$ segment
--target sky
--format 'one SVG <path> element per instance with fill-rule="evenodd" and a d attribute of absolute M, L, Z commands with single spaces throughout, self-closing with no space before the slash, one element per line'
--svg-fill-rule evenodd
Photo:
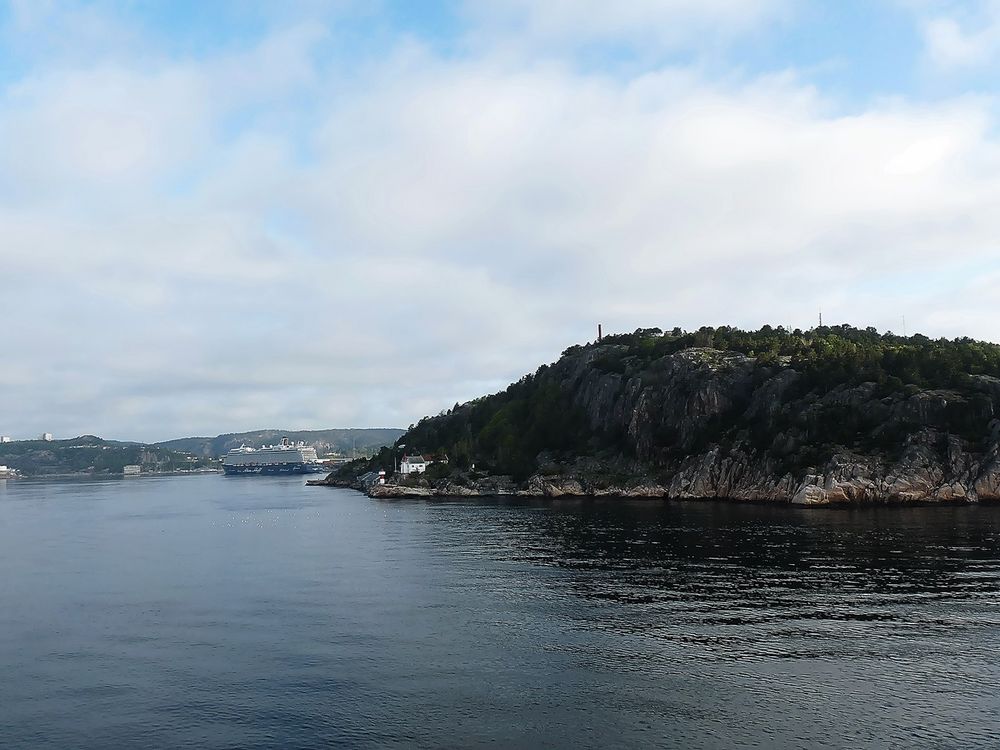
<path fill-rule="evenodd" d="M 21 438 L 47 433 L 149 440 L 259 428 L 400 427 L 505 385 L 603 331 L 712 325 L 812 327 L 821 308 L 825 321 L 911 333 L 1000 341 L 1000 78 L 1000 0 L 282 0 L 97 0 L 0 0 L 0 434 Z"/>

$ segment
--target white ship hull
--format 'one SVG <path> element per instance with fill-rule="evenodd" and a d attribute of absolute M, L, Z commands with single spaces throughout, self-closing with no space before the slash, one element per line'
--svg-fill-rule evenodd
<path fill-rule="evenodd" d="M 284 441 L 280 446 L 266 446 L 260 449 L 243 447 L 231 450 L 223 459 L 223 470 L 226 475 L 247 474 L 262 474 L 266 475 L 287 474 L 307 474 L 324 472 L 325 468 L 319 463 L 315 448 L 303 445 L 293 446 Z"/>

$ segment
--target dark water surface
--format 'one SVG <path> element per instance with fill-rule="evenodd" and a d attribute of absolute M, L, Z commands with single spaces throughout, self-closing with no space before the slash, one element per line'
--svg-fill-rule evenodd
<path fill-rule="evenodd" d="M 0 745 L 4 748 L 83 748 L 424 747 L 947 748 L 1000 747 L 1000 507 L 827 510 L 648 501 L 374 501 L 349 491 L 304 487 L 301 479 L 202 476 L 97 482 L 9 482 L 0 489 Z"/>

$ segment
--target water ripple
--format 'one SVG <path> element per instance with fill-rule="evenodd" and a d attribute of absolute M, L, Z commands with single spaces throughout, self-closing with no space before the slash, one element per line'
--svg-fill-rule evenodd
<path fill-rule="evenodd" d="M 1000 508 L 929 508 L 832 511 L 701 503 L 493 500 L 374 502 L 354 493 L 306 488 L 296 479 L 227 482 L 219 476 L 155 481 L 8 485 L 0 506 L 0 746 L 22 748 L 449 747 L 922 748 L 997 748 L 1000 627 Z"/>

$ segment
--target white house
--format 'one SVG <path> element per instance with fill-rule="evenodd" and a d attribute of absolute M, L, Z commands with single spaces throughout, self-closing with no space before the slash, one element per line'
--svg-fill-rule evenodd
<path fill-rule="evenodd" d="M 406 475 L 413 473 L 424 473 L 432 460 L 427 456 L 416 454 L 414 455 L 404 455 L 400 464 L 400 473 Z"/>

